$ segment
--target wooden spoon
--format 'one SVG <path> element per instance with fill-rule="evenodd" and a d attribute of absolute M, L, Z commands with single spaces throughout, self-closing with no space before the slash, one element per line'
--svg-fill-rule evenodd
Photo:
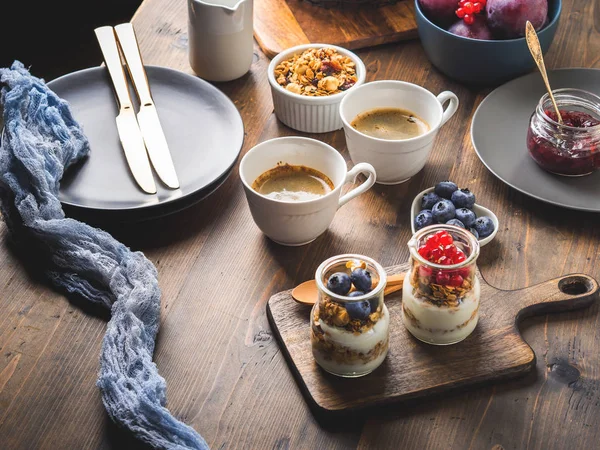
<path fill-rule="evenodd" d="M 318 289 L 315 280 L 309 280 L 295 287 L 292 291 L 292 296 L 296 302 L 307 305 L 313 305 L 316 303 L 318 296 Z M 384 295 L 388 295 L 394 292 L 401 291 L 405 276 L 405 272 L 400 274 L 397 274 L 388 276 L 386 287 L 384 290 Z"/>
<path fill-rule="evenodd" d="M 557 105 L 551 88 L 549 83 L 542 52 L 537 34 L 531 22 L 527 21 L 526 24 L 526 41 L 532 56 L 539 69 L 546 86 L 547 91 L 557 114 L 558 121 L 562 126 L 564 123 Z"/>

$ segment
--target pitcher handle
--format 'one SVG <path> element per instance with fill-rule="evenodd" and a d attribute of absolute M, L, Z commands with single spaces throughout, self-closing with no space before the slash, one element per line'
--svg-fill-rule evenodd
<path fill-rule="evenodd" d="M 361 173 L 368 175 L 367 180 L 358 186 L 348 192 L 340 198 L 338 208 L 342 206 L 354 198 L 370 189 L 374 184 L 376 180 L 376 174 L 375 170 L 371 164 L 365 163 L 364 162 L 356 165 L 351 169 L 347 173 L 344 183 L 345 184 L 349 182 L 355 182 L 358 175 Z"/>

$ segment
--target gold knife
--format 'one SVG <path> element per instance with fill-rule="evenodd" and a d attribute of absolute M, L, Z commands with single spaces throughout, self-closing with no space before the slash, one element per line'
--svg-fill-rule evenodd
<path fill-rule="evenodd" d="M 101 48 L 105 63 L 111 78 L 119 106 L 119 113 L 116 119 L 117 128 L 124 152 L 133 177 L 144 192 L 154 195 L 157 191 L 143 138 L 138 125 L 133 107 L 114 32 L 113 27 L 105 25 L 94 30 Z"/>
<path fill-rule="evenodd" d="M 116 32 L 118 41 L 124 55 L 127 67 L 140 102 L 140 109 L 136 117 L 153 166 L 160 179 L 169 187 L 173 189 L 179 188 L 179 182 L 169 149 L 151 93 L 146 73 L 133 27 L 131 23 L 124 23 L 114 27 Z"/>

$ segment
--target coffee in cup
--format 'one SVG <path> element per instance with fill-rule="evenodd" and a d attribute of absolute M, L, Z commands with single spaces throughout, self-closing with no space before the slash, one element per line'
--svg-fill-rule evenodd
<path fill-rule="evenodd" d="M 351 126 L 362 133 L 376 138 L 390 140 L 399 140 L 408 139 L 422 135 L 428 132 L 430 128 L 428 124 L 416 114 L 404 109 L 387 107 L 389 108 L 376 108 L 368 110 L 357 115 L 351 123 Z"/>
<path fill-rule="evenodd" d="M 285 163 L 278 163 L 277 166 L 262 173 L 252 184 L 252 188 L 259 193 L 269 198 L 282 201 L 289 201 L 294 202 L 312 200 L 327 194 L 334 189 L 334 184 L 326 175 L 315 169 L 301 165 L 292 165 Z"/>

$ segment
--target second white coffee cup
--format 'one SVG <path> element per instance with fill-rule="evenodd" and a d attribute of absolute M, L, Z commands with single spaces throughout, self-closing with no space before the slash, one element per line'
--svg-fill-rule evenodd
<path fill-rule="evenodd" d="M 262 142 L 248 151 L 241 160 L 239 172 L 253 219 L 264 234 L 277 243 L 290 246 L 297 246 L 309 243 L 325 232 L 331 223 L 337 210 L 347 202 L 370 189 L 376 181 L 376 171 L 369 163 L 359 163 L 348 171 L 345 160 L 336 149 L 318 140 L 301 137 L 281 137 Z M 329 177 L 334 186 L 332 191 L 316 199 L 295 202 L 278 200 L 262 195 L 252 188 L 252 184 L 260 175 L 282 163 L 293 165 L 302 165 L 319 171 Z M 357 176 L 362 173 L 368 177 L 363 183 L 341 196 L 342 187 L 349 182 L 354 182 Z"/>
<path fill-rule="evenodd" d="M 340 104 L 340 114 L 351 159 L 355 163 L 366 162 L 371 164 L 377 172 L 377 184 L 397 184 L 407 181 L 424 167 L 439 129 L 453 116 L 459 106 L 459 100 L 454 93 L 446 91 L 436 96 L 425 88 L 408 82 L 385 80 L 367 83 L 349 90 Z M 360 113 L 379 108 L 399 108 L 415 114 L 426 122 L 431 129 L 426 133 L 409 139 L 399 140 L 389 140 L 372 137 L 357 130 L 350 124 Z M 446 102 L 450 102 L 445 111 L 443 106 Z"/>

